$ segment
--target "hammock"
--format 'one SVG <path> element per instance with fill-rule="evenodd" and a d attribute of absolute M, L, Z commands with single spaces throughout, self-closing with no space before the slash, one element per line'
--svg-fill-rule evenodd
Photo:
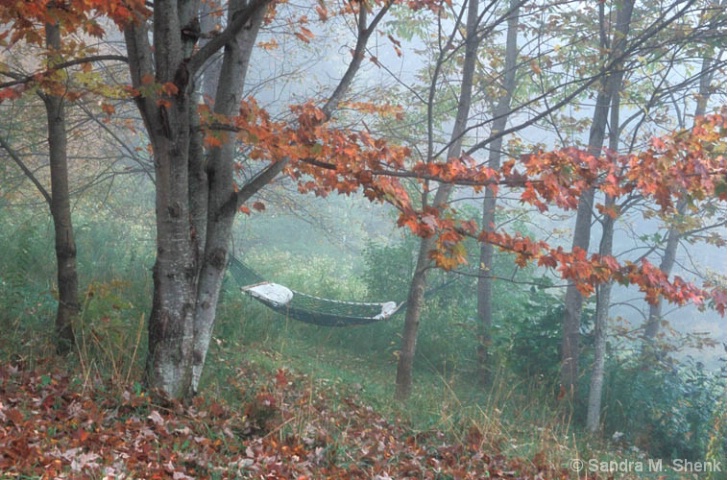
<path fill-rule="evenodd" d="M 404 303 L 389 302 L 379 303 L 350 302 L 327 299 L 301 293 L 290 289 L 282 285 L 267 281 L 234 256 L 230 256 L 228 270 L 235 279 L 242 291 L 278 313 L 302 322 L 322 326 L 339 327 L 368 324 L 385 320 L 389 318 L 400 310 Z"/>

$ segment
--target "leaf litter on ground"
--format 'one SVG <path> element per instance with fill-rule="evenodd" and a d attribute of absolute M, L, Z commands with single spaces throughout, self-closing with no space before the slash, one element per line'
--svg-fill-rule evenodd
<path fill-rule="evenodd" d="M 324 381 L 315 383 L 305 376 L 281 368 L 273 375 L 256 371 L 251 365 L 241 366 L 229 384 L 239 392 L 239 406 L 199 396 L 187 404 L 155 402 L 138 387 L 121 388 L 99 382 L 89 385 L 47 363 L 29 371 L 9 365 L 0 366 L 0 478 L 139 479 L 231 479 L 235 478 L 286 479 L 533 479 L 543 480 L 571 478 L 567 469 L 544 462 L 540 454 L 531 459 L 509 458 L 496 451 L 487 451 L 481 433 L 474 427 L 460 441 L 441 431 L 415 432 L 400 421 L 386 419 L 356 396 Z"/>

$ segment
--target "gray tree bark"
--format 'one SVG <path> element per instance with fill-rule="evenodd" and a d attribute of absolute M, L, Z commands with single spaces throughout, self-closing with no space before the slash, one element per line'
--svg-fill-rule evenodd
<path fill-rule="evenodd" d="M 257 33 L 270 0 L 254 0 L 231 2 L 226 28 L 196 49 L 199 0 L 181 0 L 176 2 L 157 0 L 154 4 L 151 22 L 140 21 L 126 27 L 125 34 L 132 83 L 135 88 L 148 92 L 135 98 L 150 139 L 154 155 L 156 186 L 157 257 L 153 272 L 154 288 L 152 310 L 149 320 L 149 348 L 145 373 L 146 384 L 167 398 L 186 398 L 197 392 L 210 341 L 226 263 L 233 219 L 238 207 L 281 172 L 287 161 L 272 163 L 236 193 L 234 189 L 234 172 L 235 136 L 228 132 L 220 147 L 205 152 L 194 84 L 203 66 L 220 50 L 225 49 L 215 87 L 214 112 L 223 116 L 236 115 Z M 366 43 L 390 6 L 384 6 L 368 25 L 366 7 L 358 12 L 359 34 L 353 58 L 348 69 L 323 109 L 328 119 L 348 91 L 364 57 Z M 141 88 L 152 77 L 157 85 L 174 87 L 175 93 L 151 91 Z M 150 24 L 152 28 L 152 43 L 148 40 Z"/>
<path fill-rule="evenodd" d="M 199 203 L 205 202 L 208 210 L 216 214 L 206 216 L 206 228 L 198 234 L 197 242 L 203 245 L 203 254 L 199 275 L 194 328 L 193 378 L 192 391 L 197 392 L 214 324 L 216 309 L 227 263 L 228 250 L 236 209 L 227 207 L 234 196 L 234 161 L 236 145 L 234 141 L 226 141 L 221 147 L 212 149 L 208 154 L 205 171 L 206 183 L 200 190 L 192 189 L 190 193 L 192 199 L 199 197 Z M 253 49 L 265 12 L 261 9 L 252 16 L 249 27 L 240 31 L 226 47 L 223 56 L 215 98 L 214 112 L 218 114 L 231 117 L 237 113 Z M 231 11 L 232 18 L 238 11 Z"/>
<path fill-rule="evenodd" d="M 410 396 L 413 382 L 413 367 L 418 331 L 423 303 L 428 270 L 431 265 L 429 254 L 435 244 L 431 237 L 421 239 L 417 262 L 411 282 L 407 302 L 407 308 L 399 359 L 397 369 L 395 399 L 404 400 Z M 474 74 L 479 43 L 477 31 L 479 21 L 477 0 L 470 0 L 467 9 L 465 55 L 462 71 L 462 78 L 457 111 L 446 158 L 458 158 L 462 152 L 463 136 L 466 130 L 471 102 Z M 436 209 L 440 209 L 446 204 L 453 187 L 449 184 L 441 184 L 437 189 L 431 205 Z M 422 199 L 422 206 L 428 205 L 428 195 L 425 190 Z M 432 92 L 437 79 L 436 74 L 432 81 Z"/>
<path fill-rule="evenodd" d="M 599 286 L 597 294 L 596 319 L 594 329 L 594 362 L 591 377 L 586 424 L 587 430 L 594 433 L 600 429 L 603 380 L 605 369 L 607 334 L 612 283 Z M 709 97 L 709 86 L 712 77 L 710 73 L 711 59 L 705 58 L 702 64 L 695 116 L 704 115 Z M 660 269 L 669 275 L 674 265 L 681 232 L 677 226 L 672 226 L 669 230 Z M 644 334 L 645 345 L 652 346 L 658 331 L 661 319 L 662 301 L 660 298 L 657 303 L 650 306 Z M 612 249 L 615 219 L 607 215 L 603 219 L 603 230 L 599 255 L 612 255 Z M 614 153 L 618 148 L 620 134 L 618 130 L 619 120 L 620 97 L 618 91 L 612 100 L 611 119 L 612 133 L 609 146 Z M 677 205 L 678 214 L 683 214 L 686 207 L 686 200 L 680 200 Z M 610 209 L 615 205 L 614 200 L 607 196 L 605 206 Z"/>
<path fill-rule="evenodd" d="M 706 112 L 707 105 L 711 94 L 710 84 L 713 77 L 712 68 L 713 58 L 705 57 L 702 62 L 700 82 L 697 97 L 697 102 L 695 110 L 695 118 L 703 116 Z M 656 303 L 649 306 L 647 321 L 644 327 L 644 333 L 643 338 L 645 347 L 653 348 L 657 336 L 663 319 L 663 300 L 660 298 Z M 672 225 L 669 229 L 667 236 L 667 240 L 659 267 L 667 276 L 670 275 L 676 260 L 677 251 L 682 235 L 681 231 L 677 225 Z M 687 205 L 685 200 L 680 200 L 677 206 L 677 211 L 679 215 L 684 213 Z"/>
<path fill-rule="evenodd" d="M 489 357 L 491 342 L 491 328 L 493 323 L 494 255 L 494 245 L 485 242 L 481 244 L 479 264 L 480 274 L 477 281 L 477 311 L 480 324 L 480 331 L 478 352 L 479 376 L 483 385 L 489 383 L 491 372 Z M 507 21 L 507 32 L 505 52 L 505 63 L 502 87 L 503 93 L 497 103 L 493 112 L 494 119 L 491 131 L 495 134 L 504 130 L 508 122 L 511 106 L 511 102 L 516 85 L 518 45 L 519 1 L 511 0 L 510 5 L 511 12 Z M 488 186 L 485 190 L 485 196 L 483 203 L 482 229 L 487 232 L 493 232 L 495 228 L 495 216 L 497 204 L 497 196 L 496 189 Z M 504 136 L 499 136 L 490 144 L 489 167 L 496 170 L 500 169 Z"/>
<path fill-rule="evenodd" d="M 592 369 L 587 410 L 586 427 L 589 432 L 595 432 L 600 428 L 602 396 L 607 350 L 607 333 L 611 300 L 612 282 L 607 282 L 597 287 L 596 302 L 596 315 L 594 327 L 594 360 Z M 618 152 L 621 133 L 620 126 L 620 94 L 622 82 L 612 98 L 611 115 L 611 129 L 609 147 L 614 154 Z M 599 250 L 599 256 L 609 256 L 613 254 L 613 248 L 614 228 L 616 219 L 605 212 L 602 218 L 602 235 Z M 615 210 L 616 203 L 613 197 L 607 195 L 604 204 L 607 212 Z"/>
<path fill-rule="evenodd" d="M 607 342 L 607 331 L 611 297 L 612 283 L 608 282 L 598 286 L 596 301 L 596 318 L 594 328 L 594 361 L 591 374 L 588 403 L 586 425 L 587 431 L 596 432 L 600 425 L 603 383 L 604 379 Z M 605 214 L 603 221 L 603 234 L 599 251 L 601 255 L 612 255 L 614 225 L 615 219 Z M 612 207 L 616 204 L 612 198 L 608 197 L 605 203 L 605 207 Z"/>
<path fill-rule="evenodd" d="M 574 397 L 576 391 L 578 378 L 578 365 L 580 353 L 580 333 L 583 298 L 575 285 L 568 285 L 565 296 L 561 353 L 561 387 L 570 398 Z M 610 72 L 604 72 L 597 98 L 589 137 L 588 152 L 592 155 L 600 156 L 604 143 L 610 106 L 613 96 L 617 94 L 623 79 L 623 71 L 618 67 Z M 624 51 L 630 27 L 634 1 L 628 0 L 619 7 L 614 31 L 610 40 L 607 38 L 604 5 L 600 4 L 601 47 L 609 51 L 609 60 L 620 58 Z M 579 202 L 572 244 L 572 250 L 581 249 L 588 252 L 590 242 L 592 218 L 595 190 L 591 188 L 583 194 Z M 611 64 L 610 60 L 604 64 Z"/>

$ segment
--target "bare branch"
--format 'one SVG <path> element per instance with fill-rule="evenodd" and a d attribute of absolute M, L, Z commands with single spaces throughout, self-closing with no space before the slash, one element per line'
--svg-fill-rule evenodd
<path fill-rule="evenodd" d="M 7 152 L 10 157 L 18 166 L 23 172 L 28 179 L 32 182 L 48 204 L 50 207 L 51 201 L 51 196 L 45 187 L 40 182 L 31 170 L 25 164 L 20 156 L 7 142 L 1 135 L 0 138 L 0 146 Z"/>
<path fill-rule="evenodd" d="M 22 75 L 8 71 L 0 70 L 0 75 L 12 78 L 15 80 L 0 83 L 0 88 L 7 88 L 23 84 L 28 84 L 35 80 L 38 75 L 46 75 L 50 73 L 72 67 L 77 65 L 105 61 L 116 61 L 128 63 L 128 58 L 121 55 L 101 55 L 89 57 L 79 58 L 60 63 L 49 69 L 29 75 Z"/>

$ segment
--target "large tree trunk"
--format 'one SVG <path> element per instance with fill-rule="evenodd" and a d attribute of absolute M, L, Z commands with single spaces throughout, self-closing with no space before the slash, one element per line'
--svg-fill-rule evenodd
<path fill-rule="evenodd" d="M 479 374 L 480 380 L 484 386 L 489 382 L 491 374 L 489 362 L 489 354 L 491 342 L 491 328 L 493 323 L 494 255 L 494 248 L 492 244 L 485 242 L 480 246 L 479 273 L 477 284 L 477 311 L 481 328 L 479 337 L 478 356 Z M 502 88 L 503 92 L 493 112 L 494 119 L 491 133 L 496 134 L 504 130 L 508 122 L 510 111 L 510 106 L 516 83 L 518 44 L 517 46 L 519 14 L 519 4 L 518 0 L 511 0 L 510 5 L 511 11 L 508 18 L 505 58 L 504 77 Z M 495 230 L 497 198 L 496 189 L 488 186 L 485 191 L 485 197 L 483 201 L 482 229 L 486 232 L 491 232 Z M 495 170 L 500 168 L 504 137 L 498 136 L 492 143 L 489 156 L 489 167 Z"/>
<path fill-rule="evenodd" d="M 145 372 L 145 381 L 150 387 L 171 398 L 180 398 L 190 395 L 192 382 L 191 366 L 194 336 L 194 318 L 197 278 L 194 232 L 190 220 L 189 181 L 190 121 L 194 105 L 191 99 L 192 84 L 184 54 L 192 49 L 180 34 L 182 27 L 191 21 L 196 10 L 190 1 L 173 9 L 167 4 L 155 4 L 153 22 L 154 55 L 149 45 L 147 23 L 139 22 L 128 27 L 125 34 L 133 85 L 139 89 L 152 74 L 159 85 L 174 85 L 178 91 L 174 94 L 150 94 L 136 98 L 150 139 L 154 155 L 156 188 L 155 195 L 157 239 L 157 256 L 153 271 L 154 294 L 148 329 L 149 347 Z"/>
<path fill-rule="evenodd" d="M 572 400 L 576 392 L 578 377 L 578 366 L 580 354 L 580 333 L 583 298 L 575 285 L 568 285 L 565 295 L 561 355 L 561 387 Z M 605 72 L 597 97 L 589 138 L 588 152 L 592 155 L 599 156 L 603 148 L 610 106 L 614 96 L 618 94 L 623 77 L 623 71 L 618 66 L 613 72 Z M 595 192 L 592 188 L 583 194 L 579 202 L 572 245 L 573 250 L 580 249 L 588 252 L 590 243 L 592 216 Z M 627 0 L 618 9 L 615 29 L 610 40 L 610 58 L 617 59 L 622 55 L 629 32 L 634 0 Z M 600 23 L 603 33 L 606 29 L 606 19 L 604 13 L 604 5 L 600 3 Z M 605 34 L 602 34 L 602 47 L 607 51 L 609 46 L 606 42 Z"/>
<path fill-rule="evenodd" d="M 152 137 L 155 159 L 156 200 L 157 256 L 153 271 L 154 291 L 152 309 L 149 320 L 149 348 L 145 375 L 147 384 L 174 398 L 186 397 L 191 393 L 191 358 L 194 336 L 194 318 L 196 291 L 196 260 L 190 220 L 188 189 L 188 170 L 180 165 L 187 163 L 189 143 L 189 119 L 187 102 L 188 96 L 176 100 L 169 109 L 162 108 L 166 115 Z"/>
<path fill-rule="evenodd" d="M 430 267 L 429 253 L 434 245 L 432 238 L 423 238 L 420 243 L 417 263 L 410 286 L 400 355 L 398 360 L 395 397 L 400 400 L 405 400 L 410 396 L 413 380 L 412 375 L 418 330 L 426 285 L 427 272 Z M 462 80 L 457 112 L 447 153 L 447 158 L 458 158 L 461 154 L 463 139 L 468 120 L 473 86 L 473 81 L 479 43 L 477 32 L 478 20 L 478 0 L 471 0 L 467 8 L 465 51 Z M 442 184 L 437 189 L 432 205 L 436 210 L 445 206 L 453 187 L 451 184 Z M 422 205 L 427 205 L 427 194 L 425 190 L 422 199 Z M 435 74 L 433 82 L 438 81 Z"/>
<path fill-rule="evenodd" d="M 149 22 L 142 19 L 126 27 L 125 34 L 132 84 L 141 93 L 135 98 L 150 138 L 154 155 L 156 182 L 157 256 L 154 268 L 154 297 L 149 322 L 149 349 L 145 374 L 146 384 L 168 398 L 188 398 L 197 390 L 212 333 L 227 257 L 232 225 L 238 206 L 281 172 L 287 161 L 272 163 L 237 193 L 234 189 L 233 164 L 236 143 L 234 134 L 227 130 L 220 147 L 204 152 L 201 120 L 197 111 L 194 79 L 205 63 L 218 51 L 225 48 L 215 93 L 214 110 L 221 116 L 237 115 L 245 76 L 257 33 L 269 0 L 252 0 L 231 3 L 226 28 L 196 49 L 199 0 L 172 2 L 157 0 L 153 6 L 153 38 L 149 43 Z M 390 5 L 381 8 L 371 24 L 367 24 L 367 9 L 361 8 L 358 13 L 359 35 L 354 55 L 349 68 L 323 109 L 327 119 L 347 92 L 363 60 L 367 41 Z M 151 77 L 160 89 L 147 88 Z"/>
<path fill-rule="evenodd" d="M 44 93 L 40 95 L 44 102 L 47 116 L 51 186 L 50 208 L 54 224 L 58 290 L 58 307 L 55 321 L 56 349 L 59 354 L 65 354 L 73 348 L 75 340 L 73 325 L 80 311 L 75 239 L 71 215 L 70 194 L 68 175 L 67 137 L 64 100 L 62 96 Z M 46 24 L 46 42 L 52 58 L 54 52 L 61 49 L 60 27 L 56 24 Z"/>

